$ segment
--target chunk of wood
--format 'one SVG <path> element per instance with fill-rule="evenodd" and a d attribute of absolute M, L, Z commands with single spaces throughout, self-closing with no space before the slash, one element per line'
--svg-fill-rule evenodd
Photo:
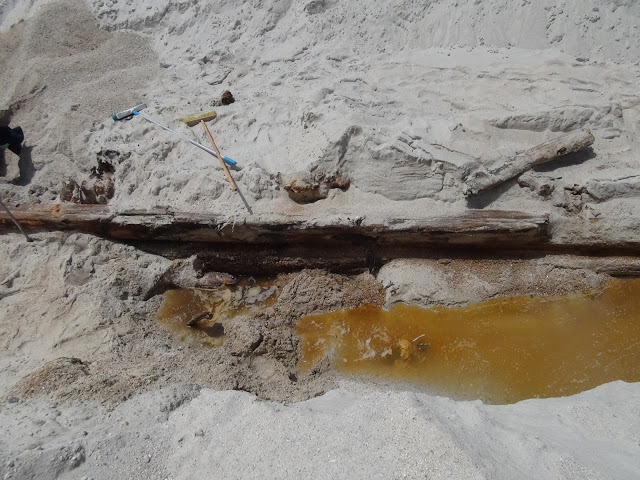
<path fill-rule="evenodd" d="M 210 319 L 213 318 L 213 314 L 210 312 L 201 312 L 193 317 L 192 319 L 187 322 L 187 326 L 192 328 L 197 326 L 200 322 L 206 319 Z"/>
<path fill-rule="evenodd" d="M 525 151 L 495 170 L 487 172 L 474 172 L 465 180 L 464 196 L 472 196 L 482 193 L 499 185 L 519 175 L 533 167 L 584 149 L 593 144 L 594 136 L 588 130 L 579 130 L 562 136 L 550 142 L 542 144 Z"/>

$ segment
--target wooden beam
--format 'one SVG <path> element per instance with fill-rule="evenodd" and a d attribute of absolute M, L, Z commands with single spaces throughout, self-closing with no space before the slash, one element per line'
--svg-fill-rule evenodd
<path fill-rule="evenodd" d="M 534 147 L 518 155 L 498 168 L 487 172 L 474 172 L 465 180 L 464 196 L 472 196 L 482 193 L 499 185 L 519 175 L 533 167 L 584 149 L 593 144 L 594 138 L 590 131 L 584 130 L 579 130 L 561 136 L 552 141 Z"/>
<path fill-rule="evenodd" d="M 117 212 L 103 205 L 56 204 L 52 205 L 21 205 L 11 211 L 27 230 L 53 231 L 60 230 L 85 232 L 119 240 L 204 242 L 216 244 L 233 243 L 272 245 L 308 243 L 324 244 L 337 243 L 367 243 L 373 239 L 377 243 L 395 243 L 435 245 L 529 245 L 548 241 L 548 215 L 531 215 L 519 212 L 473 210 L 463 214 L 419 219 L 396 219 L 392 222 L 379 221 L 354 223 L 345 218 L 343 222 L 322 224 L 320 220 L 311 220 L 306 216 L 290 216 L 270 217 L 268 221 L 249 218 L 239 222 L 223 215 L 177 212 L 172 212 L 166 208 L 158 208 L 147 211 L 133 210 Z M 7 214 L 0 214 L 0 232 L 12 231 L 15 227 Z"/>
<path fill-rule="evenodd" d="M 640 251 L 640 241 L 630 239 L 624 244 L 596 236 L 563 236 L 552 238 L 548 216 L 509 211 L 470 210 L 462 214 L 418 219 L 373 220 L 365 218 L 357 222 L 347 217 L 323 223 L 322 218 L 311 219 L 307 216 L 270 216 L 267 221 L 249 217 L 240 221 L 224 215 L 181 212 L 173 212 L 169 208 L 117 211 L 107 206 L 66 204 L 39 205 L 8 206 L 27 231 L 77 231 L 126 242 L 145 251 L 171 258 L 185 258 L 196 254 L 209 271 L 222 271 L 238 274 L 256 275 L 299 270 L 305 268 L 321 268 L 345 272 L 375 270 L 388 261 L 398 258 L 436 258 L 446 255 L 460 257 L 479 255 L 507 256 L 549 253 L 596 253 L 600 255 L 637 255 Z M 608 260 L 593 270 L 616 275 L 638 275 L 639 265 L 623 262 L 623 269 L 616 262 Z M 10 217 L 0 211 L 0 233 L 18 232 Z"/>

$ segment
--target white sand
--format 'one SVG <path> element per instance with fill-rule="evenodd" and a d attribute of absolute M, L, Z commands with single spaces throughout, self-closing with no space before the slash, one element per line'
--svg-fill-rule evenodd
<path fill-rule="evenodd" d="M 10 405 L 1 412 L 3 440 L 1 444 L 22 476 L 9 478 L 49 478 L 56 469 L 63 472 L 60 478 L 161 478 L 181 479 L 206 478 L 356 478 L 505 479 L 519 478 L 596 479 L 634 479 L 640 468 L 637 420 L 640 402 L 640 393 L 637 386 L 616 382 L 570 398 L 525 401 L 515 405 L 497 407 L 407 392 L 353 392 L 350 385 L 313 400 L 288 406 L 258 401 L 247 393 L 203 390 L 194 398 L 180 386 L 139 396 L 111 410 L 89 403 L 56 408 L 38 401 L 26 407 Z M 71 473 L 66 472 L 75 457 L 85 459 Z M 24 437 L 24 429 L 34 432 L 34 437 Z M 28 472 L 23 469 L 26 460 L 30 460 Z"/>
<path fill-rule="evenodd" d="M 62 180 L 85 179 L 98 151 L 109 148 L 122 154 L 116 173 L 116 208 L 168 205 L 177 210 L 223 212 L 242 216 L 248 213 L 226 183 L 214 160 L 182 140 L 138 118 L 115 124 L 108 116 L 143 99 L 149 106 L 147 114 L 205 143 L 200 127 L 189 129 L 178 121 L 184 116 L 211 110 L 211 102 L 229 87 L 238 101 L 230 106 L 217 108 L 219 115 L 211 129 L 223 153 L 237 160 L 245 168 L 235 176 L 257 216 L 274 212 L 315 216 L 344 212 L 366 216 L 423 216 L 425 211 L 444 213 L 468 208 L 461 192 L 461 178 L 473 156 L 487 166 L 576 127 L 590 128 L 596 136 L 595 157 L 573 161 L 538 174 L 551 177 L 555 193 L 546 199 L 514 184 L 471 205 L 545 212 L 564 217 L 568 210 L 565 189 L 605 180 L 621 180 L 623 202 L 631 218 L 636 215 L 638 186 L 628 186 L 630 176 L 637 179 L 640 100 L 636 87 L 639 74 L 638 5 L 631 2 L 548 2 L 511 6 L 510 2 L 433 2 L 429 7 L 399 2 L 364 7 L 327 1 L 243 4 L 233 1 L 214 7 L 198 3 L 93 2 L 92 9 L 107 33 L 86 20 L 90 13 L 80 3 L 66 1 L 28 9 L 31 19 L 16 34 L 22 46 L 3 66 L 6 88 L 2 104 L 23 103 L 12 119 L 30 133 L 38 190 L 32 193 L 47 201 L 56 198 Z M 332 191 L 329 200 L 299 207 L 277 188 L 276 174 L 306 176 L 313 168 L 331 173 L 340 168 L 353 182 L 348 192 Z M 595 228 L 609 235 L 607 203 L 587 197 L 581 217 L 600 217 Z M 0 28 L 6 31 L 17 15 L 26 16 L 25 7 L 7 5 Z M 25 200 L 25 188 L 12 188 L 4 196 Z M 42 30 L 51 31 L 52 40 L 43 42 Z M 57 17 L 70 18 L 61 29 Z"/>
<path fill-rule="evenodd" d="M 215 2 L 131 0 L 0 0 L 0 110 L 11 112 L 11 126 L 22 125 L 27 136 L 22 160 L 5 152 L 0 197 L 9 203 L 58 201 L 62 181 L 87 179 L 100 150 L 116 150 L 114 209 L 168 206 L 178 210 L 248 215 L 212 157 L 140 118 L 114 123 L 109 115 L 144 100 L 150 107 L 144 113 L 204 143 L 202 131 L 179 124 L 180 117 L 214 109 L 210 103 L 230 88 L 237 102 L 220 108 L 210 128 L 222 152 L 242 164 L 234 175 L 257 217 L 267 220 L 272 213 L 304 216 L 321 222 L 343 214 L 370 218 L 421 217 L 481 207 L 551 214 L 556 237 L 591 236 L 614 242 L 640 239 L 640 3 L 632 0 L 488 1 L 457 0 L 362 2 L 268 0 Z M 525 401 L 511 406 L 489 406 L 343 381 L 339 389 L 314 400 L 288 406 L 260 401 L 247 393 L 169 386 L 139 394 L 114 406 L 91 399 L 59 404 L 49 395 L 1 405 L 0 471 L 7 478 L 570 478 L 634 479 L 640 477 L 639 385 L 616 382 L 570 398 Z M 55 357 L 76 356 L 99 365 L 100 356 L 133 348 L 125 339 L 139 317 L 104 325 L 111 318 L 128 317 L 145 285 L 129 286 L 134 274 L 149 282 L 168 262 L 96 239 L 40 234 L 37 245 L 25 246 L 18 235 L 3 236 L 0 284 L 0 379 L 5 390 Z M 513 181 L 469 204 L 462 196 L 462 180 L 467 169 L 490 165 L 575 128 L 590 128 L 596 139 L 592 152 L 529 174 L 555 188 L 547 198 Z M 460 293 L 425 269 L 402 264 L 388 267 L 379 276 L 392 300 L 460 302 Z M 330 174 L 340 170 L 352 180 L 348 191 L 330 190 L 328 198 L 303 206 L 290 200 L 277 178 L 304 178 L 319 170 Z M 482 284 L 470 282 L 467 301 L 483 299 Z M 104 293 L 125 296 L 107 302 Z M 144 346 L 137 369 L 144 371 Z M 149 349 L 149 356 L 172 355 Z"/>

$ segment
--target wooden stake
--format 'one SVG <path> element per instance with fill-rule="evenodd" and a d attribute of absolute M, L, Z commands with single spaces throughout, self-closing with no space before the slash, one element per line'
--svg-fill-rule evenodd
<path fill-rule="evenodd" d="M 14 223 L 25 237 L 28 243 L 29 242 L 33 242 L 33 239 L 29 237 L 18 220 L 17 220 L 5 204 L 0 199 L 0 204 Z"/>
<path fill-rule="evenodd" d="M 208 128 L 204 120 L 199 121 L 202 125 L 205 132 L 208 137 L 226 175 L 231 185 L 233 191 L 237 191 L 237 187 L 218 149 Z"/>

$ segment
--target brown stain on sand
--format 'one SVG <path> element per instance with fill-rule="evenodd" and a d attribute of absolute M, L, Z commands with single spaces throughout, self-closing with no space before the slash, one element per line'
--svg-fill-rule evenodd
<path fill-rule="evenodd" d="M 314 364 L 326 356 L 332 357 L 332 364 L 341 372 L 397 379 L 430 386 L 437 392 L 460 398 L 478 399 L 495 404 L 513 403 L 524 399 L 572 395 L 614 380 L 640 382 L 640 280 L 613 280 L 598 294 L 569 297 L 527 297 L 501 298 L 463 307 L 427 309 L 400 303 L 388 311 L 367 306 L 352 310 L 304 317 L 298 324 L 297 332 L 302 338 L 302 357 L 299 366 L 302 371 L 309 371 Z"/>

